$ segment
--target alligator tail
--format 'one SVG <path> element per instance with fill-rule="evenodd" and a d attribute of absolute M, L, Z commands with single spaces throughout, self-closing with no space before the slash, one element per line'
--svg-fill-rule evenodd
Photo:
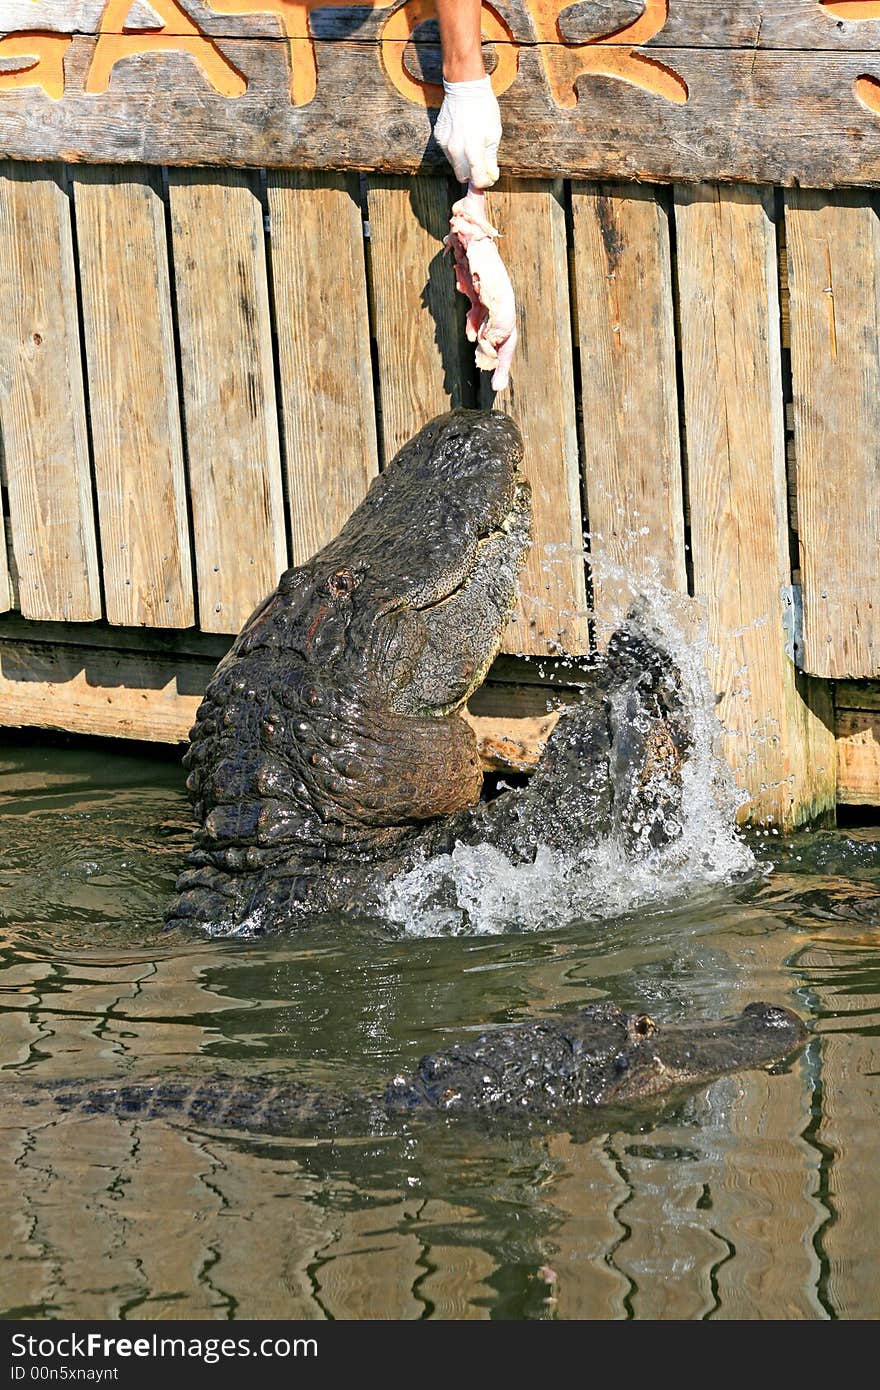
<path fill-rule="evenodd" d="M 20 1098 L 27 1107 L 50 1105 L 54 1113 L 88 1115 L 108 1114 L 123 1119 L 153 1119 L 180 1120 L 209 1127 L 279 1135 L 313 1131 L 316 1125 L 331 1129 L 345 1122 L 374 1122 L 376 1106 L 357 1093 L 349 1095 L 318 1091 L 292 1079 L 246 1078 L 218 1075 L 203 1080 L 160 1078 L 131 1082 L 58 1085 L 53 1083 L 36 1085 Z"/>

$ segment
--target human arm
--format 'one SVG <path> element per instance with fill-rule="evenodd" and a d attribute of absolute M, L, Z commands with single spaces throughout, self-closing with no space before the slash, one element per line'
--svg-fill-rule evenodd
<path fill-rule="evenodd" d="M 499 178 L 497 157 L 502 131 L 499 107 L 483 64 L 480 25 L 481 0 L 436 0 L 443 59 L 444 100 L 435 128 L 435 138 L 452 165 L 457 179 L 483 190 Z"/>
<path fill-rule="evenodd" d="M 486 76 L 482 53 L 480 26 L 481 0 L 435 0 L 438 20 L 443 61 L 443 78 L 452 83 L 482 79 Z"/>

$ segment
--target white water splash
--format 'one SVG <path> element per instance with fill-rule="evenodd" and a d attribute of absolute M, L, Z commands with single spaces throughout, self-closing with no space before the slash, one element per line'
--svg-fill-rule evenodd
<path fill-rule="evenodd" d="M 735 827 L 736 810 L 748 798 L 736 786 L 718 747 L 722 731 L 715 714 L 715 700 L 706 676 L 706 624 L 694 626 L 695 602 L 667 592 L 656 579 L 635 583 L 625 570 L 608 567 L 602 575 L 604 593 L 614 583 L 614 606 L 624 613 L 637 601 L 641 611 L 638 626 L 669 654 L 681 675 L 681 692 L 694 745 L 684 769 L 679 812 L 681 833 L 666 846 L 634 857 L 626 851 L 620 835 L 613 832 L 595 844 L 563 854 L 540 844 L 533 863 L 514 864 L 494 846 L 457 844 L 452 853 L 427 859 L 396 880 L 387 891 L 385 909 L 388 919 L 409 935 L 487 934 L 554 927 L 573 921 L 602 921 L 645 909 L 667 907 L 705 889 L 731 882 L 755 872 L 755 859 Z M 616 623 L 591 612 L 602 646 Z"/>

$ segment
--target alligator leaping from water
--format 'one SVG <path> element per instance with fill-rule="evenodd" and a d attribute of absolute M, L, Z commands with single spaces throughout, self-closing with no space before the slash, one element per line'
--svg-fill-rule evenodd
<path fill-rule="evenodd" d="M 483 680 L 496 654 L 516 599 L 519 574 L 530 542 L 530 489 L 520 473 L 522 441 L 514 423 L 501 413 L 457 410 L 430 422 L 386 467 L 337 538 L 306 563 L 285 572 L 273 594 L 257 609 L 216 671 L 197 715 L 185 764 L 199 830 L 169 916 L 171 922 L 200 922 L 220 931 L 289 930 L 317 911 L 350 910 L 380 915 L 387 884 L 425 857 L 450 852 L 457 843 L 494 845 L 514 864 L 534 861 L 538 845 L 582 853 L 613 830 L 633 857 L 675 835 L 681 764 L 691 741 L 671 657 L 635 629 L 615 635 L 585 699 L 561 719 L 528 786 L 481 802 L 482 777 L 472 730 L 456 713 Z"/>
<path fill-rule="evenodd" d="M 335 1094 L 283 1078 L 210 1077 L 199 1080 L 161 1078 L 137 1081 L 33 1085 L 16 1096 L 11 1087 L 5 1093 L 6 1102 L 62 1113 L 112 1114 L 120 1118 L 184 1119 L 205 1126 L 273 1135 L 320 1134 L 324 1136 L 377 1133 L 409 1116 L 453 1115 L 509 1122 L 542 1122 L 564 1115 L 567 1124 L 600 1107 L 646 1101 L 713 1079 L 723 1073 L 754 1068 L 783 1060 L 806 1040 L 806 1028 L 789 1010 L 761 1003 L 748 1005 L 738 1017 L 712 1022 L 659 1025 L 647 1014 L 625 1014 L 609 1003 L 599 1003 L 569 1015 L 487 1031 L 468 1042 L 424 1057 L 413 1074 L 394 1076 L 381 1094 Z"/>
<path fill-rule="evenodd" d="M 199 831 L 168 918 L 229 931 L 290 929 L 320 910 L 380 913 L 387 885 L 427 856 L 450 852 L 457 843 L 493 845 L 514 864 L 533 862 L 539 845 L 581 854 L 613 832 L 624 856 L 634 860 L 678 834 L 683 765 L 693 740 L 673 661 L 636 625 L 613 636 L 586 696 L 561 718 L 527 787 L 485 801 L 473 732 L 456 713 L 483 680 L 497 652 L 513 606 L 530 535 L 529 489 L 519 470 L 523 444 L 512 420 L 493 412 L 454 411 L 431 422 L 390 463 L 337 538 L 308 562 L 284 573 L 275 592 L 254 612 L 208 686 L 185 760 Z M 423 1060 L 414 1075 L 395 1077 L 380 1096 L 320 1094 L 295 1081 L 224 1078 L 98 1084 L 48 1093 L 60 1109 L 135 1115 L 177 1115 L 264 1132 L 373 1127 L 412 1113 L 538 1116 L 630 1101 L 783 1058 L 803 1041 L 806 1030 L 789 1011 L 757 1003 L 733 1020 L 657 1027 L 653 1020 L 602 1003 L 572 1015 L 495 1030 Z"/>

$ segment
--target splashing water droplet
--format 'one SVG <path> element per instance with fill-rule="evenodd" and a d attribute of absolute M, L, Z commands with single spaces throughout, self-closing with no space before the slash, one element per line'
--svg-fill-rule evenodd
<path fill-rule="evenodd" d="M 556 927 L 572 921 L 602 921 L 640 910 L 665 907 L 698 891 L 740 879 L 757 871 L 754 857 L 735 827 L 736 810 L 746 800 L 717 748 L 722 730 L 716 715 L 716 701 L 706 676 L 707 637 L 704 620 L 693 633 L 695 601 L 667 592 L 656 577 L 636 580 L 624 570 L 606 565 L 601 576 L 607 593 L 610 580 L 619 586 L 614 605 L 622 598 L 627 609 L 639 601 L 639 628 L 650 632 L 670 655 L 681 676 L 681 696 L 693 744 L 683 769 L 681 795 L 669 784 L 670 771 L 654 770 L 651 792 L 658 811 L 671 838 L 661 849 L 651 849 L 651 824 L 626 826 L 630 849 L 619 825 L 590 845 L 574 845 L 564 853 L 539 842 L 532 863 L 514 863 L 492 844 L 456 845 L 451 853 L 428 858 L 394 881 L 386 893 L 385 910 L 388 919 L 412 936 L 486 934 Z M 618 617 L 589 613 L 601 640 L 621 625 Z M 598 568 L 593 556 L 594 579 Z"/>

